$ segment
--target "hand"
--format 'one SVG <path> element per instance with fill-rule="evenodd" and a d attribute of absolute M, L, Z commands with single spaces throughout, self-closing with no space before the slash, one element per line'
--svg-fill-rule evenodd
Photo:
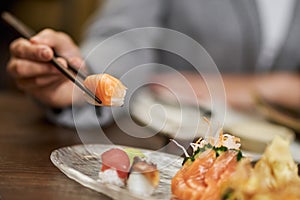
<path fill-rule="evenodd" d="M 79 68 L 83 63 L 80 55 L 79 48 L 77 47 L 69 36 L 61 32 L 57 32 L 50 29 L 45 29 L 30 39 L 29 41 L 22 38 L 17 39 L 10 44 L 11 58 L 7 66 L 7 70 L 15 80 L 18 88 L 28 93 L 38 100 L 47 105 L 52 107 L 59 108 L 70 106 L 72 103 L 73 90 L 74 84 L 63 76 L 55 67 L 48 63 L 53 57 L 53 49 L 60 55 L 68 59 L 68 62 Z M 59 62 L 66 67 L 66 60 L 59 58 Z M 79 99 L 79 96 L 74 99 Z"/>
<path fill-rule="evenodd" d="M 299 110 L 300 106 L 300 74 L 292 73 L 281 72 L 279 73 L 274 73 L 272 74 L 259 76 L 256 78 L 255 85 L 257 92 L 262 98 L 271 103 L 275 103 L 275 104 L 287 107 L 287 108 Z"/>
<path fill-rule="evenodd" d="M 222 75 L 226 97 L 227 104 L 235 109 L 250 110 L 254 108 L 256 95 L 263 98 L 267 101 L 292 108 L 300 108 L 300 77 L 298 74 L 284 73 L 272 73 L 274 74 L 254 75 L 250 75 L 226 74 Z M 210 96 L 207 85 L 200 75 L 194 74 L 187 72 L 180 72 L 185 78 L 187 82 L 184 84 L 181 80 L 180 82 L 177 74 L 166 74 L 158 75 L 152 80 L 166 87 L 163 87 L 156 85 L 152 87 L 152 91 L 160 97 L 171 101 L 178 100 L 182 103 L 188 103 L 195 102 L 195 96 L 199 104 L 206 105 L 210 105 Z M 215 76 L 205 77 L 209 82 L 214 83 Z"/>
<path fill-rule="evenodd" d="M 209 94 L 208 89 L 205 82 L 201 76 L 197 74 L 183 71 L 179 73 L 166 73 L 158 74 L 152 78 L 152 82 L 156 84 L 151 85 L 151 91 L 159 98 L 169 103 L 175 103 L 177 102 L 190 105 L 196 105 L 194 104 L 205 106 L 209 105 L 210 98 Z"/>

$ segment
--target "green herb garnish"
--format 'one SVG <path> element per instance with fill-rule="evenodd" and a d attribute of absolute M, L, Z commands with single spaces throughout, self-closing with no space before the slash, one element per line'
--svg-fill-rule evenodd
<path fill-rule="evenodd" d="M 237 161 L 239 161 L 243 158 L 242 151 L 239 150 L 237 156 Z"/>
<path fill-rule="evenodd" d="M 193 155 L 189 157 L 185 157 L 182 164 L 183 165 L 187 162 L 185 161 L 191 160 L 192 162 L 203 152 L 209 149 L 211 149 L 214 147 L 210 144 L 208 144 L 204 145 L 202 148 L 198 148 L 195 152 L 194 150 Z"/>
<path fill-rule="evenodd" d="M 182 164 L 183 165 L 185 164 L 187 160 L 191 160 L 192 162 L 203 152 L 210 149 L 214 150 L 216 153 L 216 157 L 217 157 L 223 152 L 227 151 L 228 149 L 227 147 L 223 146 L 219 147 L 215 147 L 210 144 L 208 144 L 204 145 L 202 148 L 198 148 L 196 151 L 194 151 L 193 155 L 189 157 L 185 157 Z"/>
<path fill-rule="evenodd" d="M 228 200 L 230 198 L 234 191 L 232 188 L 228 188 L 222 196 L 222 198 L 220 199 L 224 200 Z"/>
<path fill-rule="evenodd" d="M 213 149 L 216 153 L 216 157 L 217 157 L 223 152 L 227 151 L 229 149 L 227 147 L 223 146 L 219 147 L 213 147 Z"/>

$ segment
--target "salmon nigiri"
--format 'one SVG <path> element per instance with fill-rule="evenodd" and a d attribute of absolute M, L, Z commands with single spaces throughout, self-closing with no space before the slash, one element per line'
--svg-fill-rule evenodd
<path fill-rule="evenodd" d="M 84 85 L 102 101 L 102 104 L 99 104 L 87 96 L 86 95 L 86 99 L 89 103 L 101 106 L 122 106 L 124 103 L 124 98 L 126 94 L 126 89 L 127 89 L 122 83 L 120 80 L 108 74 L 94 74 L 96 75 L 91 75 L 87 77 L 84 81 Z"/>

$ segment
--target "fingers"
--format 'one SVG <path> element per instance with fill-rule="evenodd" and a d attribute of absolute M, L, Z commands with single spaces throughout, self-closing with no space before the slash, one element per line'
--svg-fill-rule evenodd
<path fill-rule="evenodd" d="M 26 91 L 30 93 L 35 89 L 38 88 L 46 87 L 52 84 L 57 84 L 61 83 L 67 79 L 55 68 L 51 64 L 36 62 L 31 61 L 22 59 L 13 58 L 8 62 L 7 70 L 12 76 L 16 81 L 16 83 L 19 89 Z M 58 58 L 58 61 L 65 67 L 67 67 L 66 61 L 62 58 Z"/>
<path fill-rule="evenodd" d="M 81 68 L 85 68 L 85 64 L 83 60 L 81 58 L 77 57 L 72 57 L 68 59 L 68 61 L 70 64 L 78 69 Z"/>
<path fill-rule="evenodd" d="M 85 74 L 88 74 L 88 71 L 85 63 L 82 58 L 78 57 L 72 57 L 68 59 L 69 64 L 73 66 L 81 72 Z"/>
<path fill-rule="evenodd" d="M 37 89 L 41 89 L 51 85 L 54 84 L 61 82 L 61 78 L 57 76 L 53 75 L 48 75 L 50 76 L 43 76 L 31 78 L 26 78 L 16 79 L 16 83 L 18 88 L 24 91 L 33 91 Z"/>
<path fill-rule="evenodd" d="M 46 87 L 53 84 L 58 85 L 63 82 L 67 80 L 59 71 L 52 67 L 47 66 L 47 64 L 41 65 L 41 64 L 29 62 L 26 70 L 24 67 L 25 66 L 19 67 L 21 69 L 16 73 L 15 77 L 18 88 L 25 91 L 34 90 L 37 88 L 41 88 Z M 58 58 L 58 60 L 64 67 L 68 67 L 66 65 L 66 61 L 62 58 Z M 20 62 L 26 63 L 28 61 L 24 60 Z M 36 64 L 36 66 L 33 65 Z"/>
<path fill-rule="evenodd" d="M 52 75 L 59 75 L 60 73 L 52 64 L 48 63 L 30 61 L 30 60 L 15 58 L 11 58 L 7 66 L 7 70 L 11 76 L 15 78 L 16 79 L 27 78 L 31 78 L 39 76 Z M 67 64 L 65 60 L 61 58 L 58 58 L 58 60 L 63 66 L 67 68 Z"/>
<path fill-rule="evenodd" d="M 72 61 L 78 69 L 83 66 L 78 47 L 74 44 L 71 38 L 67 35 L 61 32 L 57 32 L 50 29 L 45 29 L 32 38 L 29 41 L 23 38 L 20 38 L 12 42 L 10 46 L 10 51 L 12 55 L 10 62 L 8 63 L 7 70 L 11 75 L 17 79 L 24 78 L 28 78 L 42 75 L 51 74 L 57 72 L 51 65 L 45 63 L 51 60 L 54 55 L 53 48 L 62 50 L 57 54 L 64 55 L 68 55 L 67 58 L 74 58 L 70 61 Z M 65 61 L 62 62 L 66 63 Z M 63 65 L 66 66 L 66 64 Z"/>
<path fill-rule="evenodd" d="M 11 58 L 7 66 L 7 70 L 11 76 L 17 79 L 24 78 L 28 78 L 32 77 L 45 75 L 50 74 L 57 74 L 59 73 L 52 65 L 47 63 L 35 62 L 28 60 L 15 58 Z"/>
<path fill-rule="evenodd" d="M 17 39 L 11 43 L 10 48 L 11 55 L 15 57 L 26 59 L 30 60 L 43 62 L 51 60 L 54 54 L 52 49 L 55 49 L 58 54 L 67 58 L 74 57 L 80 57 L 80 52 L 78 47 L 68 35 L 62 32 L 57 32 L 53 30 L 49 29 L 45 29 L 33 37 L 29 41 L 23 38 Z"/>
<path fill-rule="evenodd" d="M 10 51 L 13 57 L 14 57 L 36 61 L 45 62 L 51 60 L 51 59 L 53 56 L 53 52 L 50 47 L 46 46 L 48 45 L 38 44 L 34 45 L 29 41 L 23 38 L 19 38 L 12 42 L 10 46 Z"/>
<path fill-rule="evenodd" d="M 80 54 L 78 48 L 71 38 L 66 34 L 62 32 L 57 32 L 51 29 L 45 29 L 30 39 L 31 44 L 43 44 L 55 49 L 56 52 L 60 55 L 68 58 L 72 56 L 80 56 Z"/>

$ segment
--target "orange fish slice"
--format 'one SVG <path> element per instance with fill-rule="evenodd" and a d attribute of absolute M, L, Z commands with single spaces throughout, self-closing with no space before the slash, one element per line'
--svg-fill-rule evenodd
<path fill-rule="evenodd" d="M 83 83 L 86 87 L 98 97 L 102 102 L 102 104 L 97 103 L 89 97 L 85 95 L 87 101 L 92 104 L 100 106 L 121 106 L 124 104 L 124 100 L 126 93 L 126 89 L 128 89 L 124 86 L 120 80 L 108 74 L 94 74 L 96 75 L 91 75 L 86 78 Z"/>
<path fill-rule="evenodd" d="M 171 186 L 172 194 L 177 198 L 181 200 L 200 200 L 213 199 L 211 200 L 219 199 L 220 195 L 220 191 L 221 183 L 225 182 L 235 171 L 237 164 L 237 151 L 229 150 L 217 157 L 215 151 L 210 149 L 202 153 L 191 163 L 186 163 L 177 173 L 172 180 Z"/>

